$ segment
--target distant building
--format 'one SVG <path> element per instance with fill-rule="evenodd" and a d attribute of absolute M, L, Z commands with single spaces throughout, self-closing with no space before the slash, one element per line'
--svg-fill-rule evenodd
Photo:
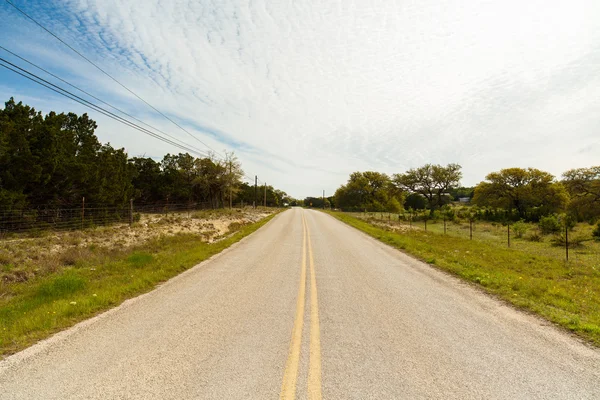
<path fill-rule="evenodd" d="M 461 203 L 469 203 L 470 201 L 470 197 L 459 197 L 458 200 Z"/>

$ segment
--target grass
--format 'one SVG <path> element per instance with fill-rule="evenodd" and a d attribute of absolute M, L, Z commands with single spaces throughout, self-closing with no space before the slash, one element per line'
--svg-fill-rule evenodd
<path fill-rule="evenodd" d="M 556 235 L 541 235 L 537 225 L 532 223 L 521 223 L 524 230 L 521 238 L 516 237 L 515 231 L 511 227 L 511 248 L 533 254 L 555 258 L 560 261 L 565 259 L 564 237 L 562 233 Z M 573 231 L 569 232 L 569 257 L 570 261 L 580 262 L 584 264 L 596 266 L 600 265 L 600 242 L 593 239 L 592 233 L 594 226 L 587 223 L 578 223 Z M 484 242 L 500 247 L 507 247 L 507 227 L 499 223 L 480 221 L 473 221 L 473 240 Z M 391 214 L 388 221 L 388 213 L 383 213 L 383 220 L 380 213 L 370 213 L 365 215 L 360 213 L 351 213 L 350 215 L 378 224 L 387 224 L 391 226 L 408 228 L 409 224 L 405 221 L 399 221 L 396 214 Z M 447 235 L 465 239 L 469 239 L 469 221 L 459 221 L 455 222 L 447 221 L 446 226 Z M 427 231 L 440 234 L 444 233 L 444 225 L 442 220 L 428 220 L 427 225 Z M 424 230 L 424 221 L 413 221 L 413 230 Z"/>
<path fill-rule="evenodd" d="M 239 227 L 235 233 L 215 243 L 205 243 L 198 235 L 186 234 L 158 238 L 134 249 L 108 253 L 101 248 L 92 246 L 85 249 L 86 254 L 74 254 L 66 261 L 69 266 L 37 279 L 5 283 L 0 286 L 0 355 L 4 357 L 23 349 L 52 334 L 117 305 L 127 299 L 152 290 L 158 284 L 184 271 L 228 247 L 255 231 L 273 218 L 274 214 L 257 222 Z"/>
<path fill-rule="evenodd" d="M 334 217 L 360 230 L 381 241 L 474 284 L 519 308 L 535 313 L 565 328 L 600 347 L 600 265 L 591 258 L 580 258 L 567 262 L 556 257 L 551 253 L 537 251 L 530 251 L 531 247 L 525 246 L 507 248 L 506 243 L 502 244 L 494 240 L 477 240 L 431 231 L 429 224 L 427 233 L 421 229 L 415 229 L 404 232 L 396 232 L 345 213 L 331 212 Z"/>

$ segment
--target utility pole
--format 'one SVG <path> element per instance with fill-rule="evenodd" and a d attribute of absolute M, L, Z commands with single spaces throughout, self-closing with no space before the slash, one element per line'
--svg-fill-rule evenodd
<path fill-rule="evenodd" d="M 257 198 L 257 175 L 255 175 L 255 185 L 254 198 L 254 202 L 253 207 L 256 208 Z"/>
<path fill-rule="evenodd" d="M 265 209 L 267 205 L 266 202 L 267 188 L 267 184 L 265 181 L 264 188 L 264 205 Z"/>
<path fill-rule="evenodd" d="M 230 160 L 229 165 L 229 208 L 232 209 L 232 179 L 232 163 Z"/>

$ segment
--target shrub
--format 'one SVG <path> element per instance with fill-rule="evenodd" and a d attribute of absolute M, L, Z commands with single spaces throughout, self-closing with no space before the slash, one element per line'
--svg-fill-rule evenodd
<path fill-rule="evenodd" d="M 561 223 L 555 215 L 551 215 L 540 218 L 539 225 L 540 230 L 543 235 L 547 234 L 556 233 L 561 231 Z"/>
<path fill-rule="evenodd" d="M 568 243 L 570 248 L 581 247 L 586 240 L 584 236 L 579 235 L 574 237 L 569 236 Z M 564 233 L 560 233 L 555 235 L 551 240 L 552 246 L 562 247 L 566 245 L 566 241 Z"/>
<path fill-rule="evenodd" d="M 512 230 L 516 238 L 522 238 L 523 236 L 527 231 L 528 227 L 526 223 L 521 220 L 517 222 L 512 225 Z"/>
<path fill-rule="evenodd" d="M 133 222 L 139 222 L 141 219 L 141 214 L 139 213 L 134 213 L 133 216 Z"/>
<path fill-rule="evenodd" d="M 538 242 L 542 241 L 542 237 L 538 231 L 534 231 L 536 232 L 531 233 L 526 239 L 532 242 Z"/>
<path fill-rule="evenodd" d="M 598 241 L 600 241 L 600 222 L 599 222 L 596 227 L 592 233 L 593 238 Z"/>

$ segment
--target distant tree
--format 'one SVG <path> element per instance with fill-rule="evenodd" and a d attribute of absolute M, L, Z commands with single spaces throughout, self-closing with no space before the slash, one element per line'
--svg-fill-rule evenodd
<path fill-rule="evenodd" d="M 536 220 L 543 216 L 558 212 L 564 209 L 568 200 L 568 195 L 562 184 L 555 182 L 554 176 L 549 173 L 536 169 L 510 168 L 488 174 L 485 181 L 478 184 L 475 189 L 473 203 L 480 206 L 488 206 L 502 208 L 510 212 L 516 211 L 519 219 Z"/>
<path fill-rule="evenodd" d="M 233 152 L 229 152 L 225 151 L 225 158 L 223 161 L 223 165 L 225 168 L 225 185 L 226 197 L 229 201 L 230 194 L 232 204 L 240 190 L 240 186 L 244 173 L 242 168 L 241 163 L 237 157 Z"/>
<path fill-rule="evenodd" d="M 377 172 L 369 171 L 352 173 L 347 183 L 336 190 L 334 197 L 334 202 L 338 208 L 345 210 L 352 210 L 387 211 L 392 208 L 394 212 L 402 208 L 403 198 L 403 192 L 393 185 L 388 175 Z"/>
<path fill-rule="evenodd" d="M 569 210 L 580 219 L 594 220 L 600 217 L 600 166 L 572 169 L 564 173 L 562 182 L 571 197 L 571 201 L 569 205 Z"/>
<path fill-rule="evenodd" d="M 449 164 L 445 167 L 440 165 L 427 164 L 421 167 L 412 169 L 402 174 L 394 174 L 393 181 L 397 187 L 412 193 L 418 193 L 422 195 L 427 199 L 431 214 L 435 208 L 439 208 L 446 203 L 445 197 L 450 190 L 458 186 L 462 177 L 461 166 L 457 164 Z"/>
<path fill-rule="evenodd" d="M 474 194 L 474 187 L 458 187 L 454 188 L 451 188 L 448 192 L 452 198 L 452 200 L 457 200 L 460 198 L 472 198 Z"/>
<path fill-rule="evenodd" d="M 88 202 L 110 205 L 124 205 L 133 192 L 131 181 L 131 171 L 127 163 L 127 157 L 123 149 L 114 149 L 108 144 L 103 146 L 95 135 L 96 123 L 85 114 L 79 116 L 73 113 L 65 114 L 58 114 L 51 112 L 45 116 L 28 106 L 16 102 L 11 98 L 0 112 L 0 207 L 57 207 L 80 203 L 84 196 Z"/>
<path fill-rule="evenodd" d="M 255 191 L 253 185 L 241 184 L 243 173 L 240 162 L 233 153 L 225 152 L 225 159 L 217 159 L 213 154 L 203 158 L 195 158 L 188 153 L 168 154 L 159 162 L 141 156 L 129 159 L 124 149 L 113 148 L 110 144 L 102 144 L 94 133 L 98 125 L 86 114 L 81 115 L 50 112 L 44 116 L 33 108 L 11 98 L 0 111 L 0 208 L 19 216 L 19 210 L 33 207 L 43 209 L 80 205 L 84 196 L 86 205 L 124 207 L 132 197 L 139 202 L 163 202 L 168 199 L 171 203 L 205 202 L 214 208 L 228 205 L 231 195 L 238 203 L 253 204 Z M 278 206 L 292 200 L 286 193 L 269 186 L 267 190 L 267 205 Z M 264 192 L 259 188 L 258 205 L 263 204 Z M 0 221 L 10 219 L 11 215 L 4 213 L 0 217 Z"/>
<path fill-rule="evenodd" d="M 134 199 L 143 203 L 158 202 L 162 202 L 165 200 L 164 187 L 163 189 L 164 181 L 160 164 L 151 158 L 137 157 L 129 159 L 129 164 L 132 171 L 132 183 L 135 189 Z"/>
<path fill-rule="evenodd" d="M 417 210 L 421 210 L 426 209 L 428 205 L 428 201 L 426 197 L 419 193 L 410 193 L 406 198 L 404 204 L 404 208 L 409 209 Z"/>

